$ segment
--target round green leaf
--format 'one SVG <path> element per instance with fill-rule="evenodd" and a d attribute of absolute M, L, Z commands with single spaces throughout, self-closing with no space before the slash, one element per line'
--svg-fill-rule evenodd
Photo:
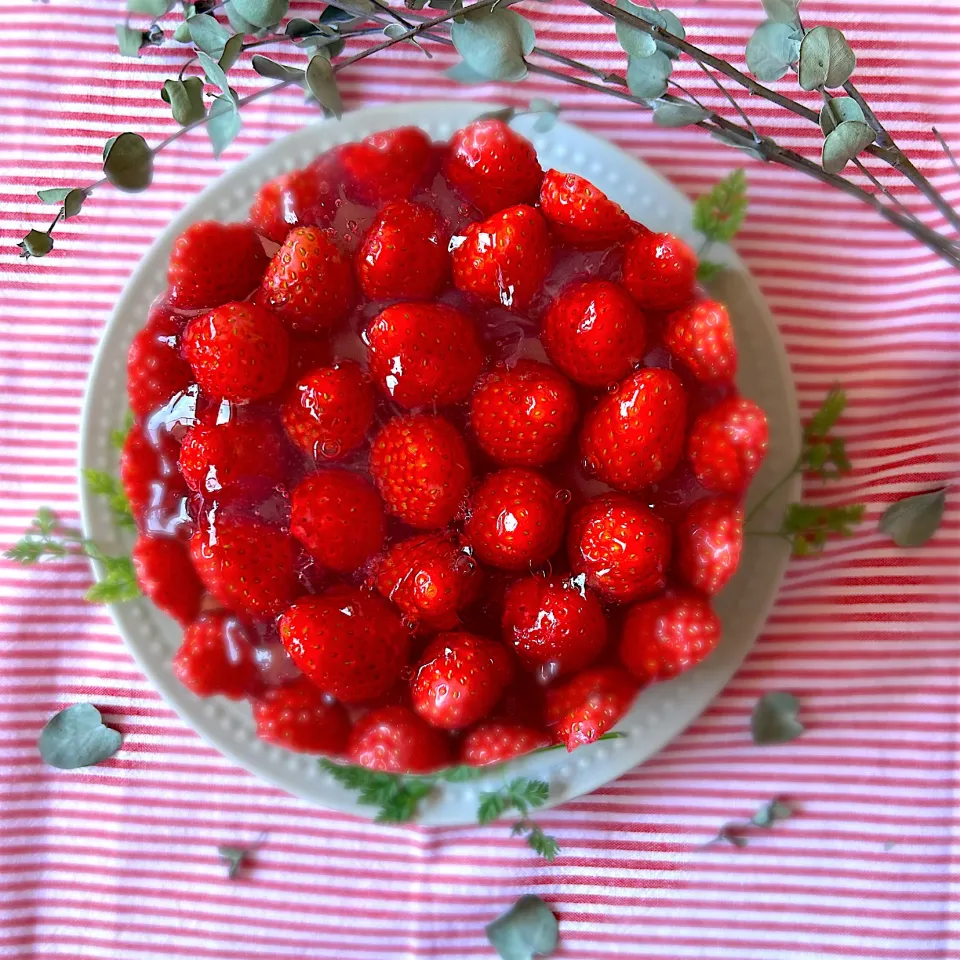
<path fill-rule="evenodd" d="M 790 24 L 771 21 L 766 21 L 759 25 L 752 35 L 746 46 L 746 58 L 747 66 L 757 79 L 764 83 L 776 81 L 785 75 L 800 54 L 800 31 Z"/>
<path fill-rule="evenodd" d="M 277 25 L 286 14 L 289 6 L 289 0 L 231 0 L 231 4 L 239 16 L 249 23 L 259 28 L 271 28 Z"/>
<path fill-rule="evenodd" d="M 198 52 L 197 56 L 208 81 L 219 88 L 224 95 L 230 96 L 230 87 L 225 73 L 217 61 L 210 56 L 202 52 Z"/>
<path fill-rule="evenodd" d="M 69 191 L 63 201 L 64 219 L 68 219 L 79 214 L 87 195 L 85 191 L 81 189 L 75 188 Z"/>
<path fill-rule="evenodd" d="M 266 78 L 277 80 L 290 80 L 300 83 L 304 82 L 304 72 L 277 62 L 267 57 L 255 54 L 252 59 L 252 68 L 260 75 Z"/>
<path fill-rule="evenodd" d="M 206 126 L 208 135 L 213 149 L 214 157 L 218 158 L 230 143 L 235 139 L 242 126 L 242 118 L 233 97 L 223 96 L 217 96 L 211 106 Z"/>
<path fill-rule="evenodd" d="M 49 188 L 47 189 L 39 190 L 37 194 L 41 201 L 48 204 L 62 204 L 64 200 L 71 191 L 71 188 Z"/>
<path fill-rule="evenodd" d="M 143 31 L 131 28 L 122 24 L 117 24 L 115 27 L 120 55 L 124 57 L 139 57 L 140 50 L 144 43 L 144 35 Z"/>
<path fill-rule="evenodd" d="M 759 745 L 781 744 L 794 740 L 804 732 L 805 728 L 798 718 L 799 702 L 793 694 L 786 692 L 770 692 L 760 698 L 754 708 L 751 718 L 751 731 L 754 742 Z"/>
<path fill-rule="evenodd" d="M 242 51 L 244 40 L 244 35 L 239 32 L 228 39 L 218 60 L 218 64 L 225 73 L 229 71 L 239 57 Z"/>
<path fill-rule="evenodd" d="M 685 29 L 677 16 L 670 10 L 663 9 L 659 11 L 660 16 L 663 21 L 663 27 L 666 31 L 679 39 L 683 40 L 686 36 Z M 675 47 L 664 41 L 657 40 L 657 45 L 658 49 L 665 53 L 672 59 L 677 59 L 680 55 L 680 51 Z"/>
<path fill-rule="evenodd" d="M 908 497 L 893 504 L 884 511 L 879 522 L 879 528 L 882 532 L 891 536 L 898 547 L 918 547 L 923 545 L 935 534 L 941 523 L 945 507 L 946 490 L 942 489 Z"/>
<path fill-rule="evenodd" d="M 40 257 L 44 256 L 52 250 L 54 245 L 53 240 L 47 233 L 36 230 L 31 230 L 18 245 L 22 251 L 21 256 L 25 258 L 33 257 Z"/>
<path fill-rule="evenodd" d="M 709 111 L 691 103 L 680 103 L 658 100 L 653 104 L 654 114 L 654 123 L 659 126 L 668 128 L 679 127 L 697 123 L 711 115 Z"/>
<path fill-rule="evenodd" d="M 672 63 L 665 53 L 658 51 L 651 56 L 644 58 L 629 58 L 628 67 L 626 78 L 630 91 L 637 96 L 647 100 L 654 100 L 660 97 L 666 92 L 668 79 L 672 71 Z"/>
<path fill-rule="evenodd" d="M 126 132 L 110 140 L 105 148 L 103 167 L 106 179 L 119 189 L 128 192 L 136 192 L 147 188 L 152 181 L 153 167 L 153 154 L 143 137 L 136 133 Z"/>
<path fill-rule="evenodd" d="M 179 123 L 184 126 L 204 118 L 206 111 L 202 96 L 203 82 L 199 77 L 191 77 L 183 81 L 171 79 L 166 80 L 161 92 L 162 99 L 170 104 L 173 117 Z"/>
<path fill-rule="evenodd" d="M 120 749 L 122 738 L 119 732 L 104 725 L 99 710 L 91 704 L 79 703 L 60 711 L 51 718 L 41 732 L 38 742 L 39 751 L 45 763 L 60 769 L 72 769 L 94 765 L 112 756 Z"/>
<path fill-rule="evenodd" d="M 157 18 L 166 14 L 173 5 L 173 0 L 127 0 L 127 12 L 143 14 Z"/>
<path fill-rule="evenodd" d="M 185 43 L 190 42 L 191 39 L 189 27 L 187 21 L 184 21 L 177 25 L 173 35 L 174 40 L 181 43 Z"/>
<path fill-rule="evenodd" d="M 489 941 L 503 960 L 530 960 L 535 955 L 549 956 L 556 950 L 558 939 L 558 921 L 545 902 L 535 895 L 526 895 L 519 898 L 511 909 L 486 927 L 486 933 Z"/>
<path fill-rule="evenodd" d="M 776 22 L 792 24 L 796 22 L 798 13 L 799 0 L 762 0 L 763 8 L 769 20 Z"/>
<path fill-rule="evenodd" d="M 620 46 L 629 56 L 643 58 L 650 56 L 658 49 L 657 43 L 651 35 L 635 27 L 616 20 L 615 25 L 616 38 Z M 646 20 L 642 13 L 643 8 L 637 6 L 627 0 L 619 0 L 618 5 L 627 12 Z M 658 16 L 659 25 L 663 26 L 663 18 Z"/>
<path fill-rule="evenodd" d="M 342 115 L 343 107 L 334 72 L 330 61 L 321 55 L 316 55 L 311 58 L 306 69 L 306 81 L 308 89 L 318 101 L 339 119 Z"/>
<path fill-rule="evenodd" d="M 468 65 L 465 61 L 461 61 L 444 71 L 445 76 L 456 82 L 466 84 L 477 84 L 486 82 L 487 78 Z"/>
<path fill-rule="evenodd" d="M 224 5 L 224 11 L 231 26 L 234 30 L 245 35 L 257 33 L 258 27 L 244 18 L 236 9 L 233 3 L 228 1 Z"/>
<path fill-rule="evenodd" d="M 470 68 L 484 79 L 509 80 L 521 80 L 528 74 L 524 56 L 532 51 L 535 41 L 534 29 L 523 17 L 508 9 L 485 9 L 472 14 L 466 14 L 463 23 L 453 22 L 451 36 L 456 48 Z"/>
<path fill-rule="evenodd" d="M 215 58 L 219 58 L 230 35 L 228 31 L 211 15 L 205 14 L 191 17 L 185 22 L 191 39 L 199 50 Z"/>
<path fill-rule="evenodd" d="M 842 122 L 849 120 L 864 121 L 864 114 L 858 103 L 850 97 L 836 97 L 825 102 L 820 112 L 820 126 L 825 136 L 829 134 Z"/>
<path fill-rule="evenodd" d="M 826 136 L 822 151 L 822 167 L 826 172 L 835 174 L 841 172 L 848 162 L 855 157 L 875 140 L 875 132 L 867 123 L 856 120 L 848 120 L 842 122 Z"/>
<path fill-rule="evenodd" d="M 813 90 L 823 86 L 830 88 L 839 87 L 849 79 L 855 67 L 856 58 L 852 50 L 841 32 L 833 27 L 817 26 L 804 36 L 800 49 L 798 76 L 800 86 L 806 90 Z"/>

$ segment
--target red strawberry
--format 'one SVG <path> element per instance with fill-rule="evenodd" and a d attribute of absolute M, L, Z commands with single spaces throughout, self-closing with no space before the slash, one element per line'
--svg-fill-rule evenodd
<path fill-rule="evenodd" d="M 183 353 L 202 389 L 211 396 L 239 402 L 262 398 L 276 391 L 283 383 L 288 361 L 288 335 L 277 317 L 269 311 L 252 303 L 230 303 L 196 318 L 189 323 L 183 336 Z"/>
<path fill-rule="evenodd" d="M 708 600 L 693 593 L 685 593 L 662 597 L 636 604 L 629 610 L 625 620 L 619 648 L 620 658 L 631 673 L 642 683 L 671 678 L 701 662 L 716 646 L 720 637 L 721 625 Z"/>
<path fill-rule="evenodd" d="M 243 300 L 257 287 L 269 260 L 253 227 L 244 223 L 223 224 L 213 221 L 204 221 L 191 225 L 174 242 L 168 270 L 169 303 L 179 309 L 209 309 L 229 302 Z"/>
<path fill-rule="evenodd" d="M 314 227 L 297 227 L 292 230 L 267 267 L 256 298 L 258 303 L 273 310 L 290 329 L 306 333 L 318 333 L 330 329 L 347 316 L 356 298 L 355 284 L 351 262 L 327 231 Z"/>
<path fill-rule="evenodd" d="M 705 300 L 671 314 L 667 319 L 664 334 L 664 343 L 674 356 L 685 364 L 698 380 L 709 382 L 732 379 L 737 371 L 737 354 L 733 331 L 728 312 L 722 304 L 711 300 Z"/>
<path fill-rule="evenodd" d="M 458 611 L 476 598 L 482 576 L 475 562 L 458 548 L 451 537 L 445 534 L 429 534 L 416 536 L 393 544 L 379 563 L 376 574 L 376 589 L 399 607 L 406 617 L 436 629 L 450 630 L 459 623 Z"/>
<path fill-rule="evenodd" d="M 465 537 L 481 562 L 503 569 L 522 570 L 547 560 L 559 547 L 563 537 L 566 502 L 555 485 L 536 472 L 521 468 L 505 468 L 487 476 L 471 497 L 470 512 L 465 527 Z"/>
<path fill-rule="evenodd" d="M 575 513 L 570 523 L 567 546 L 570 562 L 575 574 L 584 574 L 588 585 L 604 599 L 613 602 L 624 603 L 663 591 L 671 554 L 671 540 L 669 527 L 646 506 L 620 494 L 598 496 L 589 501 Z"/>
<path fill-rule="evenodd" d="M 178 445 L 168 432 L 162 431 L 157 434 L 155 445 L 138 425 L 134 424 L 128 432 L 120 458 L 120 479 L 139 530 L 167 535 L 175 535 L 178 524 L 174 518 L 182 518 L 183 499 L 188 495 L 188 489 L 176 469 Z"/>
<path fill-rule="evenodd" d="M 580 673 L 565 684 L 549 688 L 547 695 L 547 724 L 552 726 L 554 742 L 565 744 L 569 752 L 581 745 L 593 742 L 613 728 L 630 707 L 638 689 L 635 681 L 624 670 L 613 667 L 597 667 Z"/>
<path fill-rule="evenodd" d="M 602 481 L 627 492 L 635 492 L 661 480 L 674 470 L 682 457 L 687 410 L 686 395 L 679 377 L 668 369 L 650 368 L 638 371 L 625 379 L 613 394 L 603 397 L 585 418 L 580 443 L 586 469 Z"/>
<path fill-rule="evenodd" d="M 451 186 L 472 203 L 486 216 L 515 204 L 536 204 L 543 175 L 534 147 L 499 120 L 489 119 L 476 121 L 459 130 L 451 137 L 444 165 L 444 173 Z"/>
<path fill-rule="evenodd" d="M 341 469 L 329 469 L 309 476 L 294 489 L 291 498 L 291 532 L 323 566 L 337 573 L 352 573 L 381 548 L 385 532 L 385 520 L 382 502 L 370 482 L 361 474 Z"/>
<path fill-rule="evenodd" d="M 263 185 L 255 196 L 248 218 L 259 233 L 282 245 L 292 227 L 303 225 L 328 225 L 335 216 L 339 199 L 333 181 L 323 177 L 315 167 L 311 166 L 281 176 Z"/>
<path fill-rule="evenodd" d="M 182 624 L 190 623 L 199 614 L 203 592 L 203 588 L 192 566 L 189 554 L 183 542 L 165 537 L 139 536 L 134 546 L 131 555 L 138 583 L 143 592 L 156 606 Z"/>
<path fill-rule="evenodd" d="M 321 336 L 315 336 L 294 332 L 289 336 L 289 356 L 287 380 L 291 384 L 317 367 L 329 366 L 332 360 L 331 347 L 328 338 Z"/>
<path fill-rule="evenodd" d="M 424 773 L 449 764 L 449 746 L 445 735 L 427 724 L 408 708 L 394 705 L 370 711 L 355 724 L 347 746 L 347 755 L 351 762 L 371 769 L 393 773 Z"/>
<path fill-rule="evenodd" d="M 263 422 L 254 420 L 244 421 L 233 420 L 208 426 L 200 422 L 188 429 L 181 444 L 179 456 L 179 470 L 189 488 L 195 492 L 213 493 L 246 478 L 262 476 L 278 481 L 282 475 L 281 445 L 279 435 Z"/>
<path fill-rule="evenodd" d="M 229 609 L 263 618 L 275 617 L 289 604 L 297 592 L 294 542 L 288 534 L 259 522 L 233 522 L 213 521 L 214 508 L 210 515 L 194 534 L 190 545 L 194 566 L 200 579 L 216 600 Z"/>
<path fill-rule="evenodd" d="M 697 268 L 696 255 L 684 242 L 669 234 L 640 232 L 628 244 L 624 257 L 622 282 L 642 309 L 652 311 L 669 311 L 685 306 L 693 299 Z"/>
<path fill-rule="evenodd" d="M 738 568 L 743 544 L 743 511 L 739 504 L 729 498 L 712 498 L 699 500 L 691 506 L 675 528 L 675 547 L 677 570 L 687 583 L 704 594 L 713 595 L 720 591 Z"/>
<path fill-rule="evenodd" d="M 557 458 L 562 451 L 578 419 L 578 404 L 575 392 L 567 380 L 551 367 L 536 361 L 521 359 L 511 368 L 500 366 L 479 380 L 471 398 L 470 421 L 480 447 L 499 463 L 511 465 L 539 466 Z"/>
<path fill-rule="evenodd" d="M 235 700 L 240 699 L 258 688 L 261 681 L 251 644 L 240 622 L 225 611 L 219 610 L 203 614 L 186 628 L 182 644 L 172 660 L 173 673 L 184 686 L 198 696 L 207 697 L 219 694 Z"/>
<path fill-rule="evenodd" d="M 687 455 L 698 480 L 703 487 L 714 492 L 735 494 L 743 491 L 762 463 L 768 447 L 768 425 L 764 411 L 749 399 L 735 396 L 721 402 L 701 415 L 694 421 L 687 443 Z"/>
<path fill-rule="evenodd" d="M 349 144 L 342 148 L 341 158 L 347 177 L 348 190 L 359 202 L 371 205 L 378 205 L 389 201 L 406 199 L 428 180 L 433 169 L 433 149 L 431 141 L 418 127 L 404 127 L 371 134 L 359 143 Z"/>
<path fill-rule="evenodd" d="M 518 310 L 526 308 L 537 293 L 550 268 L 551 260 L 551 243 L 548 228 L 541 214 L 530 206 L 518 205 L 503 210 L 480 223 L 469 224 L 465 234 L 453 251 L 453 280 L 457 288 L 498 305 Z"/>
<path fill-rule="evenodd" d="M 370 300 L 391 299 L 430 299 L 436 296 L 448 282 L 450 269 L 449 230 L 440 215 L 430 207 L 404 200 L 389 204 L 381 210 L 366 235 L 357 257 L 357 272 L 363 294 Z"/>
<path fill-rule="evenodd" d="M 282 643 L 297 665 L 316 686 L 347 704 L 383 696 L 393 687 L 409 655 L 409 636 L 399 617 L 382 597 L 347 586 L 337 586 L 319 595 L 302 598 L 289 607 L 280 618 L 279 627 Z"/>
<path fill-rule="evenodd" d="M 573 580 L 553 576 L 547 579 L 528 577 L 517 582 L 507 590 L 502 624 L 504 644 L 513 648 L 524 667 L 537 673 L 544 681 L 575 672 L 595 660 L 605 646 L 607 638 L 607 622 L 601 605 L 594 594 L 583 585 L 583 577 Z"/>
<path fill-rule="evenodd" d="M 120 456 L 120 475 L 121 483 L 137 524 L 141 524 L 146 510 L 153 500 L 154 485 L 159 482 L 163 471 L 163 465 L 158 451 L 147 439 L 139 425 L 134 424 L 128 432 Z"/>
<path fill-rule="evenodd" d="M 545 732 L 529 727 L 499 723 L 487 723 L 478 726 L 469 731 L 462 740 L 460 756 L 461 762 L 474 766 L 481 766 L 502 762 L 550 745 L 551 739 Z"/>
<path fill-rule="evenodd" d="M 569 286 L 553 304 L 542 325 L 542 342 L 551 360 L 572 379 L 585 386 L 604 387 L 626 376 L 647 351 L 646 319 L 631 298 L 618 285 L 602 280 L 593 280 Z"/>
<path fill-rule="evenodd" d="M 133 338 L 127 355 L 128 398 L 131 410 L 136 417 L 145 417 L 169 402 L 173 396 L 185 390 L 192 381 L 190 366 L 180 357 L 178 337 L 182 327 L 182 320 L 162 310 L 152 312 L 146 324 Z"/>
<path fill-rule="evenodd" d="M 480 371 L 484 356 L 473 320 L 454 308 L 440 303 L 431 304 L 410 302 L 393 305 L 382 311 L 367 328 L 365 337 L 369 350 L 371 376 L 383 392 L 407 409 L 434 403 L 444 405 L 461 401 L 468 396 Z"/>
<path fill-rule="evenodd" d="M 498 643 L 462 631 L 439 634 L 427 648 L 416 668 L 411 687 L 413 708 L 421 717 L 434 726 L 446 729 L 460 729 L 471 725 L 486 716 L 501 697 L 512 676 L 512 669 L 507 651 Z"/>
<path fill-rule="evenodd" d="M 374 396 L 369 379 L 354 361 L 345 360 L 328 367 L 316 368 L 302 376 L 286 394 L 281 411 L 282 422 L 289 437 L 301 450 L 317 459 L 338 459 L 353 450 L 362 443 L 373 420 Z"/>
<path fill-rule="evenodd" d="M 318 689 L 305 678 L 291 684 L 267 690 L 252 706 L 257 736 L 262 740 L 295 752 L 337 754 L 344 750 L 350 731 L 350 722 L 345 708 Z"/>
<path fill-rule="evenodd" d="M 545 174 L 540 192 L 540 209 L 549 222 L 554 234 L 562 240 L 576 246 L 591 248 L 609 245 L 624 236 L 630 224 L 630 218 L 619 205 L 607 198 L 605 194 L 583 177 L 570 173 L 564 174 L 552 169 Z"/>
<path fill-rule="evenodd" d="M 411 526 L 420 529 L 438 529 L 446 526 L 456 513 L 470 480 L 471 472 L 467 451 L 462 439 L 454 427 L 439 416 L 416 415 L 394 418 L 384 425 L 374 439 L 370 454 L 370 471 L 389 512 Z"/>

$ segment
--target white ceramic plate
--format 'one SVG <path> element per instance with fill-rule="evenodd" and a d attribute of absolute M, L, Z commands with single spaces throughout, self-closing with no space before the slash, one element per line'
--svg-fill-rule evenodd
<path fill-rule="evenodd" d="M 167 260 L 174 238 L 190 224 L 201 219 L 236 220 L 244 218 L 253 195 L 262 183 L 302 165 L 337 144 L 357 140 L 375 131 L 408 124 L 420 126 L 436 140 L 446 140 L 458 128 L 495 105 L 466 102 L 427 102 L 371 109 L 349 114 L 339 122 L 323 122 L 283 138 L 228 171 L 190 203 L 155 241 L 130 278 L 107 325 L 91 372 L 81 427 L 81 466 L 116 472 L 116 452 L 109 444 L 111 430 L 122 427 L 126 408 L 125 358 L 130 340 L 143 323 L 151 302 L 164 291 Z M 721 645 L 705 663 L 675 680 L 644 691 L 618 727 L 626 736 L 580 748 L 570 756 L 560 749 L 519 759 L 508 766 L 510 773 L 548 780 L 551 806 L 594 790 L 653 755 L 697 717 L 730 679 L 751 648 L 773 604 L 788 558 L 784 545 L 773 538 L 748 538 L 740 569 L 716 604 L 725 628 Z M 186 722 L 220 751 L 263 779 L 319 805 L 364 816 L 373 813 L 320 769 L 315 758 L 284 751 L 256 739 L 249 705 L 219 698 L 199 699 L 183 688 L 172 675 L 171 659 L 180 641 L 180 628 L 145 600 L 112 607 L 112 615 L 134 657 L 155 686 Z M 740 356 L 740 389 L 764 408 L 771 424 L 771 451 L 751 490 L 755 500 L 795 463 L 800 441 L 797 408 L 787 359 L 772 317 L 740 260 L 728 248 L 710 251 L 732 269 L 718 280 L 713 292 L 731 308 Z M 514 125 L 535 144 L 542 165 L 585 175 L 634 217 L 655 230 L 669 230 L 696 244 L 699 239 L 691 227 L 691 205 L 676 189 L 641 162 L 576 127 L 560 122 L 549 133 L 533 133 L 531 117 L 522 117 Z M 503 769 L 468 783 L 442 784 L 422 807 L 420 823 L 449 824 L 474 822 L 478 792 L 503 784 Z M 84 533 L 102 545 L 125 547 L 103 502 L 81 490 Z M 798 483 L 785 485 L 763 511 L 774 519 L 797 493 Z"/>

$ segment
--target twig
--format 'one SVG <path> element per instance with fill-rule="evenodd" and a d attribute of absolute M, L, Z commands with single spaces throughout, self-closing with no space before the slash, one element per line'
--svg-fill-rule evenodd
<path fill-rule="evenodd" d="M 934 126 L 932 132 L 940 144 L 955 171 L 960 175 L 960 165 L 946 140 Z"/>
<path fill-rule="evenodd" d="M 705 63 L 699 62 L 701 69 L 727 99 L 739 114 L 752 133 L 756 141 L 759 142 L 761 138 L 753 124 L 750 120 L 746 113 L 730 93 L 710 71 Z"/>

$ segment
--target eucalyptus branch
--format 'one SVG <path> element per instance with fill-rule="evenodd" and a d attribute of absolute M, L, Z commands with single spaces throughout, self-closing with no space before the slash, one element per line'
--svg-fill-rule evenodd
<path fill-rule="evenodd" d="M 936 127 L 932 127 L 933 134 L 940 144 L 952 166 L 958 175 L 960 175 L 960 164 L 954 154 L 944 137 L 939 132 Z"/>

